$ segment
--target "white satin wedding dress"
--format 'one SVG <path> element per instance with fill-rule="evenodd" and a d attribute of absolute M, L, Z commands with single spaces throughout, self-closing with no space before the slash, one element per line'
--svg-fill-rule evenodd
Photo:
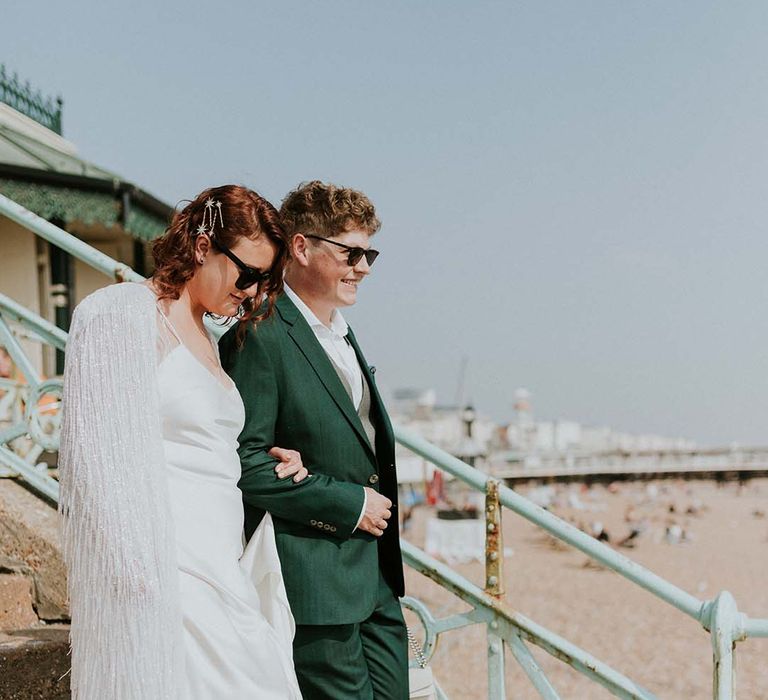
<path fill-rule="evenodd" d="M 236 442 L 244 422 L 244 408 L 238 391 L 209 372 L 182 343 L 160 311 L 154 293 L 144 285 L 125 283 L 99 290 L 84 300 L 75 311 L 67 345 L 62 431 L 59 457 L 63 552 L 67 566 L 71 616 L 72 700 L 301 700 L 292 662 L 293 621 L 285 591 L 270 517 L 266 517 L 246 547 L 242 547 L 243 509 L 237 483 L 241 473 Z"/>
<path fill-rule="evenodd" d="M 190 700 L 277 700 L 301 698 L 292 664 L 292 641 L 295 628 L 284 588 L 271 517 L 267 515 L 243 551 L 243 510 L 241 493 L 236 486 L 241 472 L 236 442 L 244 424 L 245 410 L 238 390 L 228 377 L 226 386 L 196 359 L 179 338 L 169 321 L 160 315 L 175 344 L 161 360 L 158 371 L 162 431 L 171 513 L 174 524 L 185 657 L 186 688 L 181 697 Z"/>

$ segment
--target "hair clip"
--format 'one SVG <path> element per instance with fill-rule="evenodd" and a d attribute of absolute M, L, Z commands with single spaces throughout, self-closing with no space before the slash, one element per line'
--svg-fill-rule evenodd
<path fill-rule="evenodd" d="M 202 222 L 195 232 L 194 236 L 204 234 L 213 236 L 217 220 L 218 219 L 219 225 L 223 230 L 224 224 L 223 219 L 222 206 L 221 202 L 209 197 L 205 202 L 205 208 L 203 214 Z"/>

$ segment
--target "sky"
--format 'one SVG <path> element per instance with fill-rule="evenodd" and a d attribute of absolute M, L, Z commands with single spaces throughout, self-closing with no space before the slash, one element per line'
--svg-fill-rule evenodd
<path fill-rule="evenodd" d="M 381 255 L 348 317 L 383 387 L 435 388 L 440 402 L 472 401 L 480 413 L 502 422 L 511 420 L 515 388 L 529 388 L 536 417 L 692 438 L 703 444 L 768 444 L 768 235 L 768 2 L 582 0 L 369 2 L 354 0 L 202 3 L 195 0 L 68 2 L 5 1 L 0 24 L 0 61 L 45 93 L 64 97 L 64 132 L 83 157 L 118 173 L 173 205 L 210 185 L 234 182 L 251 186 L 276 204 L 299 182 L 316 178 L 364 190 L 375 204 L 384 226 L 374 239 Z"/>

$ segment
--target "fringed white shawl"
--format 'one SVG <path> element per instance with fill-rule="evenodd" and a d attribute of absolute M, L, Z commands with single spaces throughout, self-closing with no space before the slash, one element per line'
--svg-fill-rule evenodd
<path fill-rule="evenodd" d="M 73 700 L 177 700 L 183 661 L 174 534 L 168 506 L 156 370 L 156 309 L 153 293 L 143 285 L 124 283 L 99 290 L 84 300 L 75 311 L 67 346 L 60 462 L 62 532 L 71 608 L 72 694 Z"/>

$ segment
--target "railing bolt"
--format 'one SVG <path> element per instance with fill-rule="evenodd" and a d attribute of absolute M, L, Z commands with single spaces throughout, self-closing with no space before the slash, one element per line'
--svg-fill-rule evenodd
<path fill-rule="evenodd" d="M 489 555 L 489 559 L 490 561 L 494 561 L 498 560 L 498 554 L 496 551 L 492 551 Z"/>
<path fill-rule="evenodd" d="M 498 582 L 498 580 L 496 576 L 489 576 L 487 580 L 488 585 L 491 586 L 495 586 Z"/>
<path fill-rule="evenodd" d="M 492 523 L 488 523 L 487 528 L 488 532 L 494 532 L 495 530 L 495 525 Z"/>

